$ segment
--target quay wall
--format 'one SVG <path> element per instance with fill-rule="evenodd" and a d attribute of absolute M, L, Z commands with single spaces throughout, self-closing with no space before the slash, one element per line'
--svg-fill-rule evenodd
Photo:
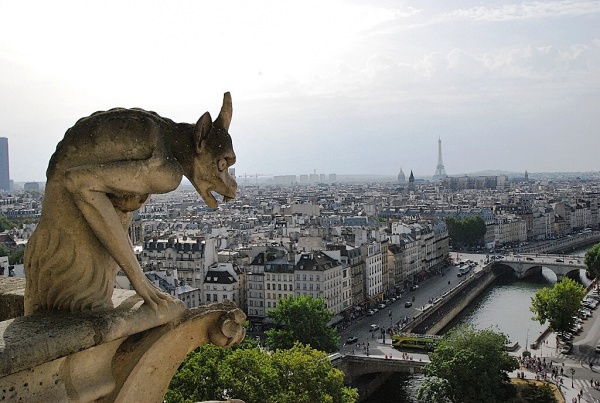
<path fill-rule="evenodd" d="M 491 267 L 494 262 L 490 262 L 478 271 L 467 278 L 447 293 L 443 295 L 441 299 L 426 307 L 403 331 L 424 334 L 437 334 L 445 327 L 482 292 L 493 283 L 497 276 L 493 272 Z M 595 231 L 591 233 L 579 234 L 546 243 L 524 247 L 518 250 L 522 253 L 546 253 L 567 252 L 573 249 L 600 242 L 600 231 Z"/>
<path fill-rule="evenodd" d="M 442 311 L 439 315 L 439 320 L 437 321 L 427 329 L 426 334 L 432 334 L 434 335 L 438 333 L 443 329 L 461 312 L 491 284 L 493 283 L 496 277 L 491 270 L 485 270 L 480 278 L 471 285 L 471 289 L 462 296 L 459 295 L 454 298 L 456 300 L 454 305 L 450 302 L 445 306 L 439 307 Z M 447 313 L 443 314 L 445 309 L 448 309 Z"/>
<path fill-rule="evenodd" d="M 424 334 L 436 334 L 444 328 L 449 323 L 474 299 L 492 283 L 496 277 L 488 264 L 480 270 L 466 278 L 460 283 L 432 305 L 428 305 L 403 331 Z"/>

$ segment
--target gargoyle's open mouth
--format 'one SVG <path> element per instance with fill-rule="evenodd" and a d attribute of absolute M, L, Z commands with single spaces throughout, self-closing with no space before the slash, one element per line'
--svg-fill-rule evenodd
<path fill-rule="evenodd" d="M 222 196 L 222 201 L 224 202 L 228 202 L 234 199 L 235 197 L 236 196 L 226 195 L 222 195 L 215 191 L 211 189 L 206 189 L 208 190 L 199 192 L 201 196 L 209 207 L 213 208 L 217 208 L 219 203 L 215 196 L 216 195 Z"/>

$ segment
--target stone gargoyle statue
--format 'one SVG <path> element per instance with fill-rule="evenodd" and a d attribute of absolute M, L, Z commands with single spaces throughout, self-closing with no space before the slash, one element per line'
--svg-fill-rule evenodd
<path fill-rule="evenodd" d="M 214 123 L 209 113 L 205 112 L 195 124 L 176 123 L 155 113 L 139 109 L 118 108 L 95 113 L 80 120 L 68 130 L 50 160 L 41 217 L 25 251 L 24 263 L 26 276 L 25 316 L 41 310 L 98 311 L 113 307 L 111 299 L 119 267 L 124 271 L 138 295 L 143 298 L 145 304 L 154 310 L 182 304 L 170 296 L 160 291 L 147 280 L 134 254 L 128 232 L 133 212 L 143 206 L 151 194 L 167 193 L 177 188 L 183 176 L 187 177 L 208 205 L 215 209 L 218 204 L 212 192 L 220 194 L 225 202 L 235 197 L 237 185 L 227 170 L 237 161 L 228 131 L 232 116 L 232 102 L 230 93 L 225 93 L 222 108 Z"/>

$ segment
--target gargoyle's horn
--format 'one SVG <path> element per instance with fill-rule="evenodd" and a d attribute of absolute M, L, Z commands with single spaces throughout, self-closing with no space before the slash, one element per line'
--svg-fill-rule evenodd
<path fill-rule="evenodd" d="M 214 123 L 218 122 L 227 130 L 229 130 L 230 123 L 232 118 L 232 101 L 230 92 L 225 92 L 224 97 L 223 104 L 220 113 Z"/>

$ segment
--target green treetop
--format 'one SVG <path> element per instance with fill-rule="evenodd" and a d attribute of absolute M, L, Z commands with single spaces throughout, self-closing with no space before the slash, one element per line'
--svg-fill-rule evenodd
<path fill-rule="evenodd" d="M 487 229 L 485 222 L 481 216 L 471 216 L 473 217 L 468 217 L 463 220 L 460 220 L 453 217 L 446 217 L 444 221 L 448 229 L 448 233 L 453 245 L 459 247 L 465 245 L 474 245 L 478 243 L 483 242 Z"/>
<path fill-rule="evenodd" d="M 569 278 L 565 277 L 559 282 L 555 283 L 552 288 L 545 287 L 537 291 L 534 297 L 532 297 L 532 304 L 530 310 L 536 315 L 532 318 L 542 324 L 549 323 L 553 330 L 558 332 L 570 330 L 574 323 L 574 316 L 578 315 L 582 300 L 585 295 L 585 288 L 580 284 Z"/>
<path fill-rule="evenodd" d="M 460 403 L 503 402 L 508 392 L 509 372 L 519 367 L 517 360 L 506 352 L 505 347 L 507 340 L 506 336 L 490 329 L 480 330 L 468 325 L 461 325 L 450 331 L 429 355 L 431 361 L 423 368 L 423 372 L 427 377 L 417 392 L 417 396 L 420 401 L 433 403 L 452 402 Z"/>
<path fill-rule="evenodd" d="M 600 243 L 597 243 L 591 248 L 586 251 L 584 261 L 587 267 L 586 271 L 590 278 L 596 278 L 596 279 L 600 278 Z"/>
<path fill-rule="evenodd" d="M 334 403 L 352 403 L 357 401 L 358 395 L 356 389 L 345 387 L 343 381 L 344 376 L 343 372 L 333 367 L 326 353 L 315 350 L 307 346 L 296 344 L 289 350 L 280 350 L 270 353 L 258 347 L 245 344 L 241 348 L 227 349 L 206 344 L 202 346 L 188 357 L 173 378 L 165 397 L 167 403 L 193 402 L 218 399 L 223 400 L 230 398 L 240 399 L 248 403 L 311 403 L 315 402 Z"/>
<path fill-rule="evenodd" d="M 277 307 L 267 314 L 274 322 L 277 328 L 265 331 L 267 337 L 266 342 L 267 346 L 273 350 L 291 348 L 297 341 L 318 350 L 328 352 L 337 351 L 339 344 L 339 337 L 335 329 L 327 325 L 334 315 L 326 308 L 324 299 L 306 295 L 297 297 L 289 297 L 281 300 L 277 303 Z"/>

